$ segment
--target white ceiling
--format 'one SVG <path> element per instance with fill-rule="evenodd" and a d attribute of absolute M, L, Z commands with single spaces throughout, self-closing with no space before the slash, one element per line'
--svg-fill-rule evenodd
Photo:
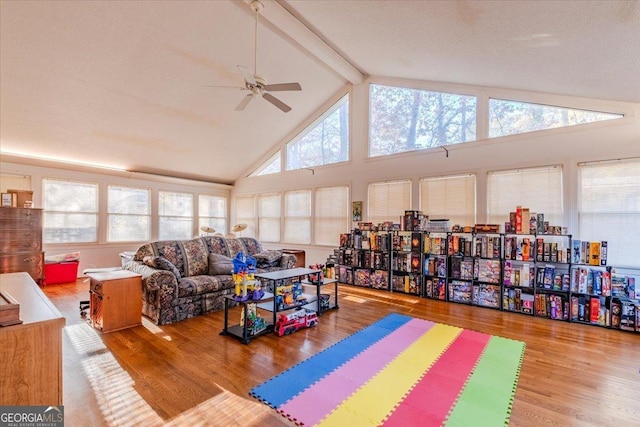
<path fill-rule="evenodd" d="M 243 85 L 237 64 L 253 69 L 254 17 L 247 1 L 48 1 L 26 2 L 0 1 L 0 147 L 2 153 L 31 155 L 232 184 L 351 82 L 360 82 L 365 75 L 461 83 L 640 103 L 640 1 L 418 1 L 310 0 L 266 1 L 259 28 L 258 72 L 271 83 L 299 81 L 303 91 L 273 93 L 294 109 L 285 114 L 262 99 L 255 100 L 242 112 L 233 111 L 246 92 L 223 88 L 206 88 L 202 85 Z"/>

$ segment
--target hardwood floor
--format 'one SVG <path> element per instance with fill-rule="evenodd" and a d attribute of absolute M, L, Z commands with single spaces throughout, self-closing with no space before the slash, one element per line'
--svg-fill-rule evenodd
<path fill-rule="evenodd" d="M 88 299 L 89 281 L 80 279 L 75 284 L 53 285 L 42 288 L 67 319 L 63 337 L 65 426 L 152 426 L 156 425 L 185 426 L 291 426 L 290 422 L 265 405 L 247 395 L 250 389 L 390 313 L 396 312 L 526 342 L 526 350 L 510 421 L 511 426 L 605 426 L 638 425 L 640 421 L 640 334 L 535 318 L 485 309 L 345 286 L 340 287 L 340 309 L 328 312 L 320 318 L 320 325 L 283 337 L 264 335 L 245 345 L 232 338 L 218 335 L 223 325 L 223 312 L 218 312 L 174 324 L 159 327 L 144 319 L 142 326 L 104 334 L 93 329 L 79 314 L 78 301 Z M 231 313 L 233 319 L 239 318 L 239 310 Z"/>

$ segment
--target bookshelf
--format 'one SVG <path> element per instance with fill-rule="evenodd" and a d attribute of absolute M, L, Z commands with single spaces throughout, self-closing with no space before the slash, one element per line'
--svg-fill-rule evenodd
<path fill-rule="evenodd" d="M 399 292 L 421 296 L 423 295 L 422 267 L 423 263 L 422 249 L 423 233 L 411 231 L 393 231 L 391 240 L 392 246 L 391 254 L 390 285 L 391 292 Z"/>
<path fill-rule="evenodd" d="M 472 304 L 481 307 L 497 309 L 501 309 L 502 305 L 502 287 L 501 285 L 503 276 L 502 253 L 502 248 L 503 236 L 498 233 L 478 233 L 472 235 L 472 241 L 474 250 L 473 267 L 474 276 L 472 292 Z"/>
<path fill-rule="evenodd" d="M 388 291 L 418 295 L 425 298 L 470 305 L 549 319 L 622 330 L 640 332 L 640 283 L 636 293 L 636 284 L 640 282 L 640 269 L 628 268 L 622 269 L 600 264 L 606 263 L 606 243 L 597 245 L 574 240 L 570 234 L 538 234 L 478 232 L 414 231 L 395 230 L 363 233 L 357 229 L 341 236 L 341 247 L 335 250 L 335 257 L 338 261 L 337 278 L 341 283 L 354 284 Z M 366 237 L 370 243 L 372 233 L 377 240 L 384 236 L 374 248 L 364 249 L 356 243 Z M 357 279 L 358 271 L 364 271 L 368 276 L 368 283 Z M 597 247 L 597 256 L 592 246 Z"/>

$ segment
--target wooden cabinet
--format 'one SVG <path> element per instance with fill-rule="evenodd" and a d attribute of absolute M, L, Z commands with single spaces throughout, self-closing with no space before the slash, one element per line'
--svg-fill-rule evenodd
<path fill-rule="evenodd" d="M 40 285 L 44 284 L 44 253 L 42 249 L 42 209 L 5 207 L 0 207 L 0 273 L 21 272 L 27 272 Z"/>
<path fill-rule="evenodd" d="M 116 270 L 116 271 L 88 273 L 90 280 L 90 318 L 93 326 L 105 333 L 139 325 L 141 324 L 142 301 L 142 292 L 141 275 L 125 270 Z"/>
<path fill-rule="evenodd" d="M 58 406 L 63 404 L 62 371 L 62 329 L 65 324 L 65 319 L 28 274 L 22 272 L 16 273 L 0 274 L 0 288 L 8 293 L 19 302 L 22 324 L 0 327 L 0 404 L 11 406 L 51 405 Z"/>

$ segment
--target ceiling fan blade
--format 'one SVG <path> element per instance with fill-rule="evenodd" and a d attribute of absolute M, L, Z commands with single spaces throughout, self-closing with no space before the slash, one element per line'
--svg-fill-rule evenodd
<path fill-rule="evenodd" d="M 249 90 L 245 87 L 233 86 L 221 85 L 202 85 L 202 87 L 209 88 L 222 88 L 229 89 L 242 90 L 244 91 Z"/>
<path fill-rule="evenodd" d="M 253 93 L 250 94 L 244 97 L 235 109 L 235 111 L 240 111 L 244 110 L 249 103 L 253 98 L 254 97 Z"/>
<path fill-rule="evenodd" d="M 237 65 L 237 67 L 240 71 L 242 74 L 245 81 L 250 84 L 254 86 L 258 84 L 257 83 L 253 75 L 246 67 L 239 65 Z"/>
<path fill-rule="evenodd" d="M 284 112 L 288 112 L 292 109 L 288 105 L 283 102 L 272 95 L 269 94 L 269 93 L 265 93 L 262 95 L 264 99 L 271 103 Z"/>
<path fill-rule="evenodd" d="M 299 83 L 295 82 L 296 83 L 285 83 L 266 85 L 263 87 L 268 91 L 298 91 L 302 90 L 301 86 Z"/>

